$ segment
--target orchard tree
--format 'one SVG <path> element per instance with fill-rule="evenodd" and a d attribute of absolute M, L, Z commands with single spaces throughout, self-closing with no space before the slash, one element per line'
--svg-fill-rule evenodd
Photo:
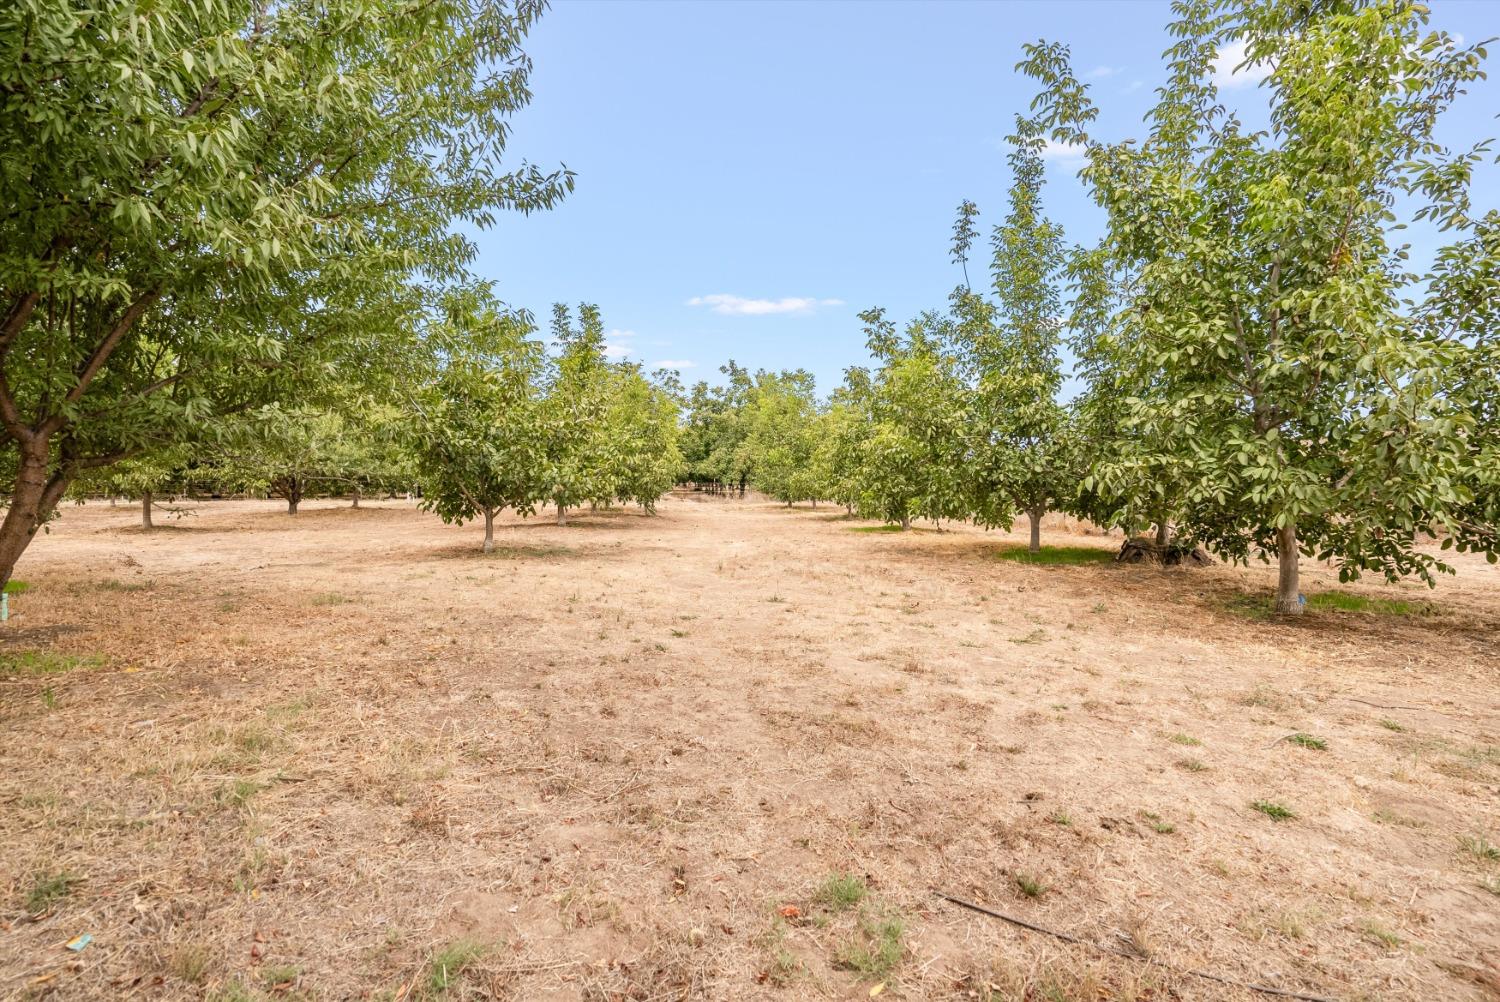
<path fill-rule="evenodd" d="M 643 374 L 639 365 L 626 362 L 614 366 L 610 379 L 604 421 L 605 432 L 613 440 L 606 452 L 614 462 L 609 474 L 613 499 L 626 503 L 635 503 L 654 515 L 656 502 L 671 489 L 682 466 L 683 458 L 678 446 L 678 403 L 668 383 L 671 374 L 660 372 L 654 382 Z"/>
<path fill-rule="evenodd" d="M 811 459 L 812 475 L 820 495 L 843 505 L 851 515 L 859 503 L 863 473 L 862 460 L 871 425 L 869 411 L 869 373 L 857 367 L 847 371 L 845 383 L 835 391 L 825 411 L 819 415 L 815 428 L 815 444 Z"/>
<path fill-rule="evenodd" d="M 78 476 L 69 491 L 81 501 L 86 495 L 104 493 L 110 497 L 112 505 L 114 497 L 139 498 L 141 506 L 141 527 L 145 532 L 154 529 L 153 513 L 159 505 L 156 495 L 186 488 L 190 455 L 185 444 L 141 454 L 108 467 L 93 470 Z M 186 511 L 168 505 L 169 513 L 181 515 Z"/>
<path fill-rule="evenodd" d="M 943 341 L 951 335 L 951 324 L 935 313 L 924 313 L 909 324 L 903 338 L 879 308 L 859 314 L 866 325 L 867 346 L 882 366 L 873 378 L 869 396 L 870 426 L 861 447 L 859 511 L 909 530 L 913 517 L 958 519 L 968 516 L 969 489 L 963 448 L 970 400 L 951 356 L 943 350 Z"/>
<path fill-rule="evenodd" d="M 451 294 L 446 301 L 447 316 L 439 329 L 440 341 L 451 345 L 434 380 L 412 403 L 411 441 L 416 474 L 423 487 L 422 506 L 448 523 L 459 524 L 482 517 L 484 524 L 483 552 L 493 551 L 494 517 L 508 507 L 528 516 L 546 491 L 545 446 L 540 421 L 539 385 L 543 366 L 542 345 L 529 337 L 532 329 L 527 318 L 504 309 L 484 288 Z"/>
<path fill-rule="evenodd" d="M 1320 6 L 1179 0 L 1168 75 L 1144 142 L 1109 144 L 1088 134 L 1096 112 L 1070 67 L 1066 48 L 1046 42 L 1028 46 L 1022 68 L 1044 85 L 1036 106 L 1053 139 L 1087 148 L 1084 180 L 1107 215 L 1105 248 L 1133 278 L 1129 304 L 1135 336 L 1116 360 L 1130 390 L 1124 424 L 1138 451 L 1123 462 L 1102 458 L 1095 475 L 1106 482 L 1130 482 L 1134 462 L 1180 471 L 1180 521 L 1185 532 L 1238 562 L 1254 553 L 1278 555 L 1277 612 L 1299 613 L 1299 553 L 1336 561 L 1343 580 L 1373 568 L 1390 578 L 1450 569 L 1418 546 L 1418 534 L 1434 526 L 1453 534 L 1474 496 L 1474 415 L 1449 391 L 1449 373 L 1467 356 L 1463 342 L 1420 321 L 1427 303 L 1402 304 L 1402 290 L 1424 284 L 1408 271 L 1406 248 L 1390 241 L 1398 199 L 1407 197 L 1461 228 L 1450 209 L 1465 203 L 1470 151 L 1452 155 L 1434 138 L 1444 110 L 1479 72 L 1484 51 L 1426 29 L 1426 10 L 1414 3 L 1348 1 Z M 1233 39 L 1244 41 L 1248 63 L 1265 69 L 1270 127 L 1251 131 L 1219 102 L 1213 79 L 1215 57 Z"/>
<path fill-rule="evenodd" d="M 11 468 L 9 508 L 0 527 L 0 583 L 78 474 L 188 437 L 216 415 L 251 412 L 279 398 L 269 394 L 340 368 L 346 380 L 400 360 L 413 348 L 414 283 L 456 279 L 475 251 L 456 223 L 488 225 L 498 210 L 547 208 L 572 186 L 570 173 L 501 168 L 508 117 L 528 102 L 529 62 L 520 46 L 543 6 L 536 0 L 434 0 L 417 5 L 393 0 L 291 0 L 276 4 L 59 4 L 45 0 L 16 0 L 0 5 L 0 360 L 0 440 Z"/>
<path fill-rule="evenodd" d="M 288 515 L 297 515 L 303 499 L 319 491 L 319 484 L 343 486 L 347 479 L 346 462 L 351 451 L 344 442 L 351 433 L 342 417 L 335 412 L 307 409 L 286 409 L 272 404 L 237 421 L 209 458 L 212 478 L 236 491 L 262 491 L 286 502 Z"/>
<path fill-rule="evenodd" d="M 813 377 L 804 370 L 794 372 L 758 373 L 754 387 L 744 408 L 745 437 L 741 445 L 743 451 L 740 467 L 752 471 L 751 479 L 756 489 L 788 505 L 803 499 L 816 499 L 817 487 L 811 468 L 817 411 Z"/>
<path fill-rule="evenodd" d="M 954 329 L 973 390 L 968 458 L 973 474 L 975 518 L 985 525 L 1010 525 L 1016 511 L 1024 512 L 1030 520 L 1030 551 L 1039 551 L 1041 518 L 1051 509 L 1071 507 L 1081 475 L 1078 444 L 1067 409 L 1057 400 L 1063 382 L 1059 349 L 1064 318 L 1059 276 L 1066 256 L 1061 228 L 1046 218 L 1042 206 L 1044 138 L 1035 122 L 1018 116 L 1008 158 L 1013 176 L 1010 191 L 1010 211 L 1003 223 L 993 229 L 991 270 L 993 302 L 969 290 L 966 261 L 975 233 L 976 206 L 968 201 L 960 207 L 952 256 L 965 264 L 965 284 L 953 295 Z"/>
<path fill-rule="evenodd" d="M 567 510 L 584 503 L 608 503 L 613 494 L 610 470 L 617 457 L 616 442 L 611 441 L 606 424 L 612 370 L 604 354 L 604 330 L 598 307 L 592 304 L 580 305 L 580 326 L 573 328 L 570 312 L 562 303 L 553 305 L 552 336 L 560 351 L 538 415 L 545 447 L 544 497 L 555 506 L 557 525 L 565 525 Z"/>

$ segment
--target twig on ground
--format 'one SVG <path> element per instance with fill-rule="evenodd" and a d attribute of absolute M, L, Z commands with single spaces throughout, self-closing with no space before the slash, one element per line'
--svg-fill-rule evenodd
<path fill-rule="evenodd" d="M 1111 949 L 1089 940 L 1048 928 L 948 894 L 941 891 L 934 891 L 938 897 L 959 906 L 1066 942 L 1090 947 L 1102 953 L 1159 966 L 1175 973 L 1192 976 L 1222 984 L 1264 994 L 1300 1000 L 1304 1002 L 1336 1002 L 1331 998 L 1239 981 L 1205 971 L 1177 968 L 1155 959 L 1141 956 L 1137 953 Z"/>

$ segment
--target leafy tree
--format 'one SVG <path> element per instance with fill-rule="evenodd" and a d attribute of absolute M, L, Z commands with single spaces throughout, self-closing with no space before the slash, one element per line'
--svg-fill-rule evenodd
<path fill-rule="evenodd" d="M 1106 248 L 1133 280 L 1128 305 L 1134 337 L 1114 361 L 1130 391 L 1124 424 L 1136 450 L 1096 469 L 1104 482 L 1129 483 L 1137 461 L 1181 476 L 1180 518 L 1184 531 L 1235 560 L 1273 553 L 1279 557 L 1278 612 L 1299 613 L 1299 553 L 1335 560 L 1346 579 L 1373 568 L 1392 578 L 1449 569 L 1417 546 L 1417 533 L 1434 524 L 1455 532 L 1473 491 L 1473 415 L 1446 388 L 1451 368 L 1466 357 L 1464 344 L 1421 323 L 1424 303 L 1402 304 L 1402 291 L 1424 283 L 1407 271 L 1406 249 L 1389 240 L 1398 198 L 1411 194 L 1446 223 L 1466 200 L 1469 152 L 1450 157 L 1435 138 L 1441 113 L 1479 71 L 1484 52 L 1427 29 L 1425 8 L 1398 2 L 1340 2 L 1312 6 L 1179 0 L 1169 72 L 1145 142 L 1102 143 L 1086 131 L 1097 113 L 1069 66 L 1065 47 L 1044 43 L 1028 46 L 1022 67 L 1044 85 L 1037 105 L 1053 139 L 1088 147 L 1083 177 L 1107 215 Z M 1245 41 L 1248 61 L 1268 68 L 1269 129 L 1251 132 L 1217 100 L 1211 64 L 1232 37 Z"/>
<path fill-rule="evenodd" d="M 544 496 L 554 504 L 558 525 L 565 525 L 567 509 L 586 503 L 606 503 L 612 498 L 614 485 L 609 471 L 618 458 L 617 447 L 608 434 L 606 420 L 610 392 L 611 368 L 605 357 L 603 324 L 597 306 L 584 303 L 580 308 L 580 327 L 573 328 L 568 307 L 556 303 L 553 308 L 552 334 L 560 353 L 538 415 L 545 445 L 546 467 L 543 481 L 549 485 Z"/>
<path fill-rule="evenodd" d="M 541 344 L 530 339 L 531 326 L 525 317 L 506 311 L 483 289 L 450 295 L 439 340 L 454 345 L 437 376 L 413 406 L 419 418 L 411 430 L 416 473 L 423 486 L 422 506 L 446 522 L 459 524 L 482 517 L 485 528 L 483 552 L 492 552 L 494 517 L 508 507 L 529 515 L 551 485 L 545 478 L 545 443 L 541 427 L 539 385 L 543 363 Z"/>
<path fill-rule="evenodd" d="M 158 506 L 157 495 L 186 487 L 188 448 L 179 446 L 140 455 L 105 468 L 89 471 L 75 480 L 69 491 L 81 500 L 89 494 L 106 493 L 113 499 L 117 496 L 140 498 L 142 529 L 148 531 L 154 528 L 153 513 Z M 183 509 L 168 509 L 182 515 Z"/>
<path fill-rule="evenodd" d="M 799 370 L 795 372 L 759 373 L 743 412 L 746 434 L 740 446 L 744 453 L 740 463 L 741 469 L 753 470 L 752 481 L 757 489 L 790 506 L 795 501 L 817 497 L 817 484 L 811 470 L 817 412 L 812 375 Z"/>
<path fill-rule="evenodd" d="M 863 369 L 855 368 L 847 371 L 845 384 L 836 390 L 827 409 L 818 417 L 815 428 L 815 444 L 811 459 L 812 476 L 817 485 L 817 493 L 844 506 L 852 514 L 860 499 L 862 476 L 862 458 L 870 429 L 869 404 L 869 373 Z"/>
<path fill-rule="evenodd" d="M 605 433 L 614 439 L 606 453 L 614 462 L 608 473 L 614 498 L 622 502 L 634 502 L 653 514 L 656 502 L 671 489 L 682 466 L 683 458 L 678 446 L 678 403 L 668 386 L 649 380 L 635 364 L 623 363 L 613 367 L 604 420 Z"/>
<path fill-rule="evenodd" d="M 451 223 L 489 224 L 498 209 L 546 209 L 572 186 L 570 173 L 501 169 L 508 116 L 527 103 L 529 63 L 520 45 L 543 5 L 535 0 L 435 0 L 417 5 L 391 0 L 293 0 L 277 4 L 59 4 L 44 0 L 16 0 L 0 6 L 0 372 L 0 442 L 14 471 L 0 537 L 0 583 L 78 473 L 185 438 L 218 414 L 248 412 L 281 398 L 288 388 L 342 369 L 345 380 L 400 361 L 413 346 L 416 282 L 453 280 L 473 257 L 473 245 Z"/>
<path fill-rule="evenodd" d="M 942 342 L 951 335 L 951 324 L 935 313 L 925 313 L 911 322 L 901 338 L 879 308 L 859 314 L 866 325 L 868 349 L 883 364 L 873 378 L 869 396 L 870 426 L 861 448 L 859 511 L 909 530 L 914 515 L 936 520 L 967 517 L 969 490 L 964 460 L 964 437 L 969 397 Z"/>
<path fill-rule="evenodd" d="M 719 370 L 726 378 L 724 385 L 711 387 L 703 380 L 694 385 L 689 399 L 682 443 L 685 476 L 690 480 L 718 485 L 728 489 L 737 486 L 742 495 L 749 482 L 753 455 L 742 447 L 748 431 L 745 414 L 756 381 L 752 374 L 731 359 Z"/>
<path fill-rule="evenodd" d="M 1008 159 L 1013 173 L 1009 215 L 992 233 L 992 302 L 968 289 L 967 281 L 954 295 L 955 331 L 974 388 L 969 456 L 973 469 L 976 518 L 985 525 L 1009 525 L 1018 509 L 1030 517 L 1030 550 L 1040 549 L 1040 521 L 1049 509 L 1067 507 L 1076 494 L 1079 479 L 1078 444 L 1067 409 L 1057 399 L 1063 382 L 1059 350 L 1064 313 L 1058 281 L 1065 257 L 1062 229 L 1044 216 L 1042 204 L 1044 138 L 1034 122 L 1018 116 Z M 953 253 L 956 259 L 965 260 L 973 237 L 974 204 L 966 201 L 960 209 Z"/>

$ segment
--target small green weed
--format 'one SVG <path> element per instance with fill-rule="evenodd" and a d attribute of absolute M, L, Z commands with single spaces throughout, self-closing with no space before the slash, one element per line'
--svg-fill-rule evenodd
<path fill-rule="evenodd" d="M 1361 930 L 1367 938 L 1388 949 L 1394 949 L 1402 945 L 1402 939 L 1396 933 L 1373 921 L 1366 921 Z"/>
<path fill-rule="evenodd" d="M 6 583 L 3 590 L 5 594 L 12 594 L 17 595 L 26 593 L 31 588 L 28 582 L 17 580 L 11 580 Z"/>
<path fill-rule="evenodd" d="M 836 950 L 835 959 L 836 966 L 855 972 L 863 977 L 876 980 L 888 977 L 900 963 L 905 953 L 905 923 L 899 915 L 888 915 L 875 920 L 862 915 L 856 935 Z"/>
<path fill-rule="evenodd" d="M 1481 861 L 1500 861 L 1500 847 L 1490 842 L 1484 834 L 1461 836 L 1458 840 L 1459 846 L 1465 853 Z"/>
<path fill-rule="evenodd" d="M 859 904 L 867 896 L 868 888 L 863 878 L 854 874 L 839 873 L 831 875 L 819 886 L 814 895 L 814 901 L 836 912 L 842 912 Z"/>
<path fill-rule="evenodd" d="M 1277 821 L 1296 819 L 1296 815 L 1291 809 L 1275 802 L 1264 800 L 1255 800 L 1250 806 L 1255 810 Z"/>
<path fill-rule="evenodd" d="M 58 902 L 66 898 L 81 878 L 66 869 L 41 873 L 35 876 L 25 898 L 25 904 L 27 911 L 34 915 L 47 912 Z"/>
<path fill-rule="evenodd" d="M 1286 738 L 1289 743 L 1307 749 L 1322 751 L 1327 750 L 1327 744 L 1325 740 L 1306 733 L 1299 732 L 1291 735 Z"/>
<path fill-rule="evenodd" d="M 471 966 L 485 954 L 486 948 L 481 944 L 468 940 L 460 940 L 451 944 L 432 956 L 427 965 L 424 976 L 420 979 L 414 998 L 429 1002 L 446 998 L 452 988 L 456 986 L 464 970 Z"/>
<path fill-rule="evenodd" d="M 1168 740 L 1172 742 L 1180 745 L 1197 747 L 1203 745 L 1201 740 L 1186 734 L 1180 733 L 1175 733 L 1169 736 Z"/>
<path fill-rule="evenodd" d="M 1394 732 L 1403 732 L 1407 729 L 1404 726 L 1397 722 L 1388 718 L 1384 718 L 1379 721 L 1379 725 Z"/>
<path fill-rule="evenodd" d="M 1036 899 L 1042 897 L 1048 890 L 1047 886 L 1037 879 L 1029 875 L 1018 873 L 1015 877 L 1015 882 L 1019 891 L 1027 898 Z"/>

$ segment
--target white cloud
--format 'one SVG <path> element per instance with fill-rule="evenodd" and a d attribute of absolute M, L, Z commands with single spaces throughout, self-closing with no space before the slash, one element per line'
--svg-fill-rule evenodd
<path fill-rule="evenodd" d="M 1239 88 L 1258 83 L 1269 75 L 1274 67 L 1268 62 L 1261 62 L 1241 67 L 1247 57 L 1247 45 L 1245 41 L 1237 39 L 1224 47 L 1219 51 L 1213 63 L 1213 81 L 1218 88 Z"/>
<path fill-rule="evenodd" d="M 843 306 L 842 300 L 832 298 L 796 297 L 786 297 L 779 299 L 756 299 L 721 293 L 694 297 L 686 302 L 691 306 L 708 306 L 716 313 L 724 315 L 745 316 L 756 316 L 782 314 L 800 314 L 809 313 L 821 306 Z"/>
<path fill-rule="evenodd" d="M 1139 78 L 1130 82 L 1128 86 L 1124 88 L 1124 93 L 1132 93 L 1142 88 L 1145 82 Z"/>
<path fill-rule="evenodd" d="M 1047 137 L 1040 155 L 1045 159 L 1063 161 L 1082 159 L 1086 153 L 1086 147 L 1080 144 L 1059 142 Z"/>
<path fill-rule="evenodd" d="M 1100 65 L 1089 71 L 1086 75 L 1087 78 L 1096 79 L 1102 79 L 1114 75 L 1120 71 L 1118 68 L 1105 65 Z"/>
<path fill-rule="evenodd" d="M 650 366 L 651 369 L 687 369 L 696 367 L 696 362 L 691 360 L 679 359 L 666 359 L 653 362 Z"/>
<path fill-rule="evenodd" d="M 611 358 L 624 358 L 629 356 L 633 350 L 629 342 L 637 336 L 634 330 L 612 329 L 605 332 L 605 344 L 603 350 L 605 356 Z"/>

